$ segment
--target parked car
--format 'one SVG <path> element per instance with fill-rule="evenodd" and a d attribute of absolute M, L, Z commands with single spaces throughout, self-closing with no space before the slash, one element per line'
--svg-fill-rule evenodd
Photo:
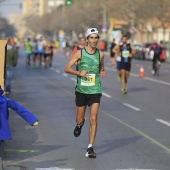
<path fill-rule="evenodd" d="M 140 44 L 135 44 L 133 45 L 136 50 L 136 54 L 135 54 L 134 58 L 138 59 L 147 60 L 152 60 L 154 55 L 154 51 L 149 49 L 151 49 L 151 47 L 152 43 L 138 43 Z M 163 62 L 164 62 L 166 58 L 166 49 L 164 46 L 161 54 L 160 56 L 160 60 Z"/>
<path fill-rule="evenodd" d="M 151 48 L 152 43 L 145 43 L 143 49 L 142 48 L 143 55 L 145 60 L 152 60 L 153 58 L 153 53 L 154 55 L 153 51 L 150 50 Z"/>
<path fill-rule="evenodd" d="M 134 57 L 134 58 L 139 59 L 144 59 L 143 53 L 142 49 L 143 51 L 144 44 L 142 43 L 138 43 L 140 44 L 135 44 L 133 45 L 136 51 L 136 53 Z"/>

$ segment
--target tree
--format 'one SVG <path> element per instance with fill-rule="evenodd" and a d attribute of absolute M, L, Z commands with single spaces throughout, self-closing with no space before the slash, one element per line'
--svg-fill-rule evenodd
<path fill-rule="evenodd" d="M 148 35 L 148 40 L 151 39 L 152 31 L 156 33 L 158 28 L 163 27 L 165 31 L 169 27 L 170 19 L 170 11 L 169 13 L 170 1 L 168 0 L 154 0 L 150 1 L 146 0 L 106 0 L 108 1 L 100 0 L 92 0 L 94 1 L 89 0 L 83 1 L 85 0 L 70 0 L 72 1 L 71 5 L 63 6 L 59 8 L 54 8 L 53 12 L 45 15 L 41 17 L 32 17 L 31 19 L 27 18 L 28 27 L 35 31 L 46 33 L 52 33 L 62 29 L 69 34 L 74 30 L 78 33 L 82 33 L 89 27 L 95 27 L 101 30 L 103 23 L 107 21 L 111 18 L 116 18 L 117 21 L 123 20 L 125 24 L 121 26 L 125 33 L 128 33 L 129 27 L 133 25 L 140 31 L 141 39 L 142 40 L 143 35 L 146 34 Z M 152 29 L 149 29 L 148 24 L 149 24 Z M 106 9 L 106 11 L 103 10 Z"/>

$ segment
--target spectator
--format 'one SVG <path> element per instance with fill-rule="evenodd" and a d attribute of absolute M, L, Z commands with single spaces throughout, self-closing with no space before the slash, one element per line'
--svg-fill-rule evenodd
<path fill-rule="evenodd" d="M 7 46 L 6 61 L 6 75 L 5 86 L 6 94 L 9 95 L 11 91 L 11 81 L 13 73 L 13 71 L 17 64 L 18 54 L 17 50 L 13 48 L 10 44 L 10 42 L 9 40 Z"/>
<path fill-rule="evenodd" d="M 8 122 L 9 116 L 9 108 L 11 108 L 13 110 L 29 124 L 32 126 L 34 126 L 38 125 L 38 119 L 28 110 L 20 104 L 19 103 L 15 101 L 10 99 L 3 96 L 4 92 L 0 87 L 0 120 L 0 141 L 4 140 L 8 140 L 12 138 L 11 132 L 10 131 L 10 127 Z"/>
<path fill-rule="evenodd" d="M 26 59 L 26 66 L 29 67 L 30 65 L 30 60 L 32 52 L 32 49 L 33 45 L 30 38 L 27 38 L 27 40 L 24 45 L 25 49 Z"/>

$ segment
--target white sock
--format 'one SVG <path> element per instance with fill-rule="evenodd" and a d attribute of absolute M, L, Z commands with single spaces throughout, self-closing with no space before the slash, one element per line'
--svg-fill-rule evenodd
<path fill-rule="evenodd" d="M 92 144 L 89 144 L 88 147 L 89 148 L 93 146 Z"/>

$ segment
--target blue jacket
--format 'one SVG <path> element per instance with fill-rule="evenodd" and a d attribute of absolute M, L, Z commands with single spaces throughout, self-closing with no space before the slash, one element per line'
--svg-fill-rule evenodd
<path fill-rule="evenodd" d="M 0 140 L 8 140 L 12 138 L 8 121 L 9 115 L 9 108 L 11 108 L 13 110 L 20 116 L 28 123 L 32 126 L 38 119 L 29 111 L 21 105 L 13 100 L 7 98 L 2 96 L 3 92 L 3 90 L 0 90 Z"/>

